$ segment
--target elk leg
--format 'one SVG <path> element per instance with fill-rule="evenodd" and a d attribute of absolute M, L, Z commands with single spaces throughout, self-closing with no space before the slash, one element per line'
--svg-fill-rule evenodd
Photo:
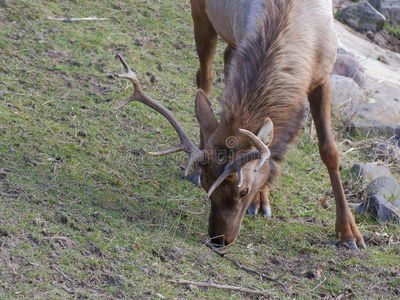
<path fill-rule="evenodd" d="M 196 75 L 197 83 L 197 87 L 202 89 L 208 97 L 212 89 L 213 73 L 211 67 L 218 39 L 217 34 L 206 14 L 204 4 L 201 4 L 201 1 L 191 1 L 192 7 L 192 15 L 194 23 L 194 34 L 197 52 L 199 59 L 200 67 Z"/>
<path fill-rule="evenodd" d="M 323 84 L 316 88 L 309 96 L 310 108 L 315 125 L 318 139 L 320 156 L 327 168 L 334 194 L 336 209 L 336 232 L 342 241 L 346 242 L 351 248 L 357 250 L 357 246 L 361 248 L 366 248 L 363 238 L 355 224 L 354 217 L 348 206 L 342 185 L 339 172 L 338 153 L 331 129 L 330 118 L 331 87 L 329 77 L 327 77 Z"/>
<path fill-rule="evenodd" d="M 205 92 L 208 97 L 211 92 L 213 81 L 212 63 L 218 39 L 217 34 L 207 16 L 205 12 L 205 8 L 201 1 L 191 1 L 192 11 L 192 15 L 194 23 L 194 34 L 197 52 L 200 64 L 200 67 L 196 74 L 197 87 Z M 196 185 L 200 185 L 200 175 L 201 171 L 200 167 L 196 167 L 191 180 Z M 203 132 L 200 129 L 200 143 L 199 148 L 204 150 L 205 144 L 205 140 Z"/>
<path fill-rule="evenodd" d="M 269 218 L 271 217 L 271 210 L 268 195 L 269 191 L 267 186 L 264 186 L 256 195 L 253 201 L 250 205 L 247 211 L 248 214 L 257 215 L 257 214 L 260 210 L 262 214 L 263 215 Z"/>

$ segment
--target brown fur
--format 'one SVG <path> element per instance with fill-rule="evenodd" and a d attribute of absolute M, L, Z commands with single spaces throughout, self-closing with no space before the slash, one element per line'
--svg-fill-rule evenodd
<path fill-rule="evenodd" d="M 272 153 L 272 159 L 277 162 L 281 161 L 289 143 L 291 143 L 301 128 L 301 120 L 304 113 L 304 102 L 307 95 L 310 78 L 310 55 L 305 53 L 290 41 L 295 39 L 299 43 L 297 36 L 302 31 L 301 20 L 297 20 L 299 14 L 291 1 L 284 2 L 280 1 L 269 1 L 257 25 L 257 31 L 246 37 L 239 46 L 232 60 L 228 70 L 229 76 L 226 83 L 225 95 L 222 101 L 221 125 L 234 130 L 244 128 L 254 132 L 261 126 L 267 116 L 274 122 L 274 141 L 269 147 Z M 274 178 L 277 172 L 272 172 L 269 178 L 269 182 Z M 275 166 L 271 160 L 271 167 L 276 170 Z"/>

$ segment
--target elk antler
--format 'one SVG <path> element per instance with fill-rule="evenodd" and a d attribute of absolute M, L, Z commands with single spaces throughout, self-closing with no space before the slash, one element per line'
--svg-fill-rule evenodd
<path fill-rule="evenodd" d="M 189 157 L 187 165 L 185 169 L 185 176 L 187 176 L 191 165 L 196 162 L 203 162 L 206 158 L 204 152 L 194 145 L 192 141 L 184 131 L 179 123 L 170 111 L 158 102 L 154 100 L 143 91 L 140 85 L 136 75 L 130 68 L 120 54 L 115 55 L 119 58 L 125 69 L 126 73 L 124 74 L 116 74 L 116 78 L 124 78 L 129 80 L 133 83 L 134 89 L 134 93 L 116 106 L 116 109 L 120 109 L 128 103 L 132 101 L 138 101 L 152 108 L 164 116 L 170 123 L 176 131 L 180 139 L 180 143 L 176 147 L 160 152 L 148 152 L 152 155 L 164 155 L 180 151 L 184 151 L 189 154 Z"/>
<path fill-rule="evenodd" d="M 270 151 L 266 145 L 255 135 L 251 132 L 247 130 L 243 129 L 239 129 L 238 132 L 239 135 L 248 139 L 253 146 L 255 146 L 258 151 L 253 151 L 245 154 L 241 156 L 234 161 L 230 163 L 225 167 L 224 171 L 214 183 L 208 192 L 208 198 L 215 190 L 227 177 L 232 175 L 237 172 L 238 176 L 238 187 L 241 187 L 243 183 L 243 167 L 249 162 L 254 160 L 259 159 L 259 161 L 254 169 L 255 173 L 261 167 L 270 156 Z"/>

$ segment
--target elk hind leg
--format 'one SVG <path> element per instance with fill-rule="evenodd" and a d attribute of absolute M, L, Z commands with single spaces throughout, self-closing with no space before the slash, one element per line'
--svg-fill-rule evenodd
<path fill-rule="evenodd" d="M 213 75 L 212 69 L 211 67 L 217 43 L 218 37 L 216 32 L 208 18 L 205 12 L 203 1 L 195 1 L 191 0 L 192 10 L 192 16 L 194 24 L 194 34 L 197 52 L 200 64 L 200 67 L 196 75 L 197 87 L 202 89 L 208 97 L 212 89 Z"/>
<path fill-rule="evenodd" d="M 205 92 L 208 97 L 211 92 L 213 80 L 212 63 L 217 43 L 218 37 L 216 32 L 208 18 L 205 12 L 205 9 L 203 1 L 197 1 L 191 0 L 192 16 L 194 24 L 194 33 L 197 53 L 199 59 L 200 67 L 196 74 L 197 87 Z M 200 185 L 200 175 L 201 171 L 200 167 L 196 167 L 191 180 L 195 185 Z M 200 143 L 199 148 L 204 150 L 205 144 L 205 139 L 204 134 L 200 129 Z"/>
<path fill-rule="evenodd" d="M 334 194 L 336 209 L 336 232 L 342 241 L 346 242 L 352 249 L 365 248 L 365 244 L 363 238 L 355 224 L 354 217 L 348 206 L 340 178 L 338 163 L 338 153 L 331 129 L 330 118 L 330 112 L 331 90 L 329 77 L 327 77 L 324 82 L 309 95 L 310 108 L 315 125 L 318 139 L 320 156 L 327 168 Z"/>

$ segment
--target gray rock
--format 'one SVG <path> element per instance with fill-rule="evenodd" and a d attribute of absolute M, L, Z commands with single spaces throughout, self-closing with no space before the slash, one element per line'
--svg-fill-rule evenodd
<path fill-rule="evenodd" d="M 339 109 L 339 111 L 344 113 L 344 115 L 350 115 L 353 110 L 353 107 L 357 106 L 365 102 L 364 94 L 362 90 L 353 79 L 344 76 L 338 75 L 330 75 L 332 91 L 332 104 L 335 109 Z"/>
<path fill-rule="evenodd" d="M 397 200 L 396 200 L 390 203 L 392 204 L 392 205 L 400 209 L 400 199 L 399 199 Z"/>
<path fill-rule="evenodd" d="M 380 10 L 380 6 L 381 0 L 368 0 L 369 4 L 375 8 L 376 10 Z"/>
<path fill-rule="evenodd" d="M 384 197 L 385 199 L 389 199 L 392 197 L 396 197 L 396 198 L 400 197 L 400 186 L 397 182 L 393 177 L 378 177 L 370 183 L 368 185 L 365 189 L 368 198 L 369 197 L 374 195 L 378 195 Z"/>
<path fill-rule="evenodd" d="M 357 208 L 356 212 L 360 214 L 366 212 L 375 218 L 382 222 L 395 221 L 400 222 L 400 209 L 393 205 L 381 196 L 377 195 L 373 196 L 369 197 Z"/>
<path fill-rule="evenodd" d="M 352 171 L 356 176 L 361 178 L 362 180 L 366 182 L 370 182 L 379 177 L 393 177 L 389 169 L 383 166 L 379 166 L 374 164 L 369 164 L 357 163 L 352 166 Z"/>
<path fill-rule="evenodd" d="M 344 48 L 340 47 L 338 47 L 337 52 L 338 56 L 340 54 L 347 54 L 348 53 Z M 353 55 L 355 54 L 350 53 Z"/>
<path fill-rule="evenodd" d="M 359 87 L 363 88 L 365 81 L 365 73 L 356 56 L 349 52 L 344 53 L 338 53 L 337 58 L 332 70 L 331 75 L 339 75 L 351 78 L 357 83 Z"/>
<path fill-rule="evenodd" d="M 393 21 L 398 22 L 400 22 L 400 1 L 398 0 L 381 0 L 381 3 L 380 10 L 385 16 Z"/>
<path fill-rule="evenodd" d="M 369 3 L 376 9 L 389 19 L 396 22 L 400 22 L 400 1 L 398 0 L 369 0 Z"/>
<path fill-rule="evenodd" d="M 359 1 L 361 2 L 354 3 L 343 9 L 341 12 L 342 17 L 345 23 L 359 30 L 365 30 L 365 31 L 369 30 L 376 31 L 383 27 L 386 20 L 385 16 L 383 15 L 367 2 L 365 1 Z"/>
<path fill-rule="evenodd" d="M 400 105 L 383 102 L 376 102 L 372 103 L 365 103 L 355 106 L 349 110 L 348 114 L 355 114 L 350 125 L 350 131 L 357 132 L 364 134 L 383 135 L 389 138 L 399 133 L 400 133 Z"/>

